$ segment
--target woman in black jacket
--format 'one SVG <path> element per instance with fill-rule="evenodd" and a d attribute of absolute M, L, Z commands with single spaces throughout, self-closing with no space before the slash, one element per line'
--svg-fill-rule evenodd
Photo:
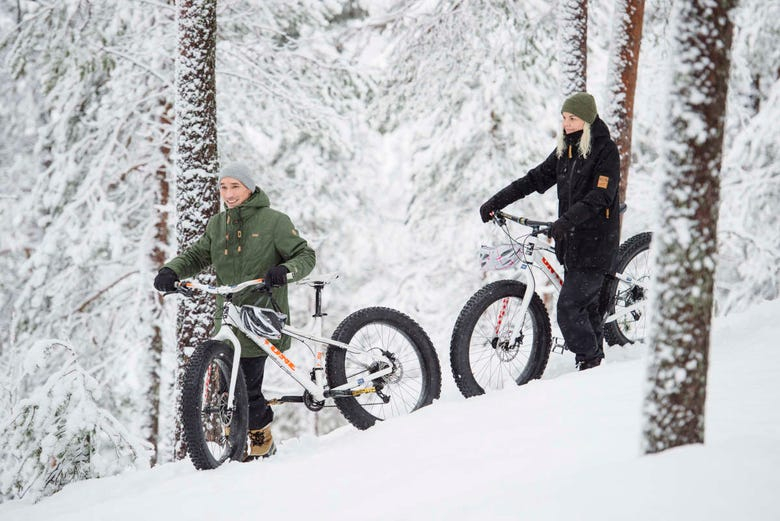
<path fill-rule="evenodd" d="M 575 354 L 578 369 L 583 370 L 598 366 L 603 358 L 603 327 L 604 309 L 600 308 L 599 299 L 604 278 L 613 268 L 619 244 L 619 201 L 620 163 L 617 147 L 610 137 L 608 128 L 598 116 L 594 98 L 585 92 L 575 94 L 566 99 L 562 107 L 562 129 L 556 149 L 545 161 L 497 193 L 481 206 L 480 213 L 483 222 L 488 222 L 494 212 L 536 191 L 542 193 L 556 184 L 559 204 L 558 217 L 550 231 L 556 243 L 556 255 L 563 265 L 565 271 L 564 284 L 558 299 L 557 317 L 568 349 Z"/>

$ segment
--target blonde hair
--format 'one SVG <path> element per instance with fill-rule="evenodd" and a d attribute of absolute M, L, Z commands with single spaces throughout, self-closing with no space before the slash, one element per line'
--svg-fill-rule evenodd
<path fill-rule="evenodd" d="M 591 150 L 591 125 L 585 121 L 582 135 L 579 142 L 578 149 L 579 153 L 583 158 L 587 158 Z M 562 128 L 557 137 L 557 142 L 556 157 L 561 158 L 563 155 L 566 145 L 564 139 L 564 132 Z"/>

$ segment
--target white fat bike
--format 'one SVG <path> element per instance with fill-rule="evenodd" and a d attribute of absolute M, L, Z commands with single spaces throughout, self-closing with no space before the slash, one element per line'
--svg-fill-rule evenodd
<path fill-rule="evenodd" d="M 482 248 L 480 256 L 483 272 L 519 268 L 518 280 L 500 280 L 486 285 L 470 298 L 460 313 L 453 330 L 450 348 L 450 362 L 456 384 L 463 395 L 469 397 L 478 395 L 510 385 L 522 385 L 543 375 L 552 349 L 565 350 L 565 344 L 559 339 L 552 339 L 549 315 L 536 289 L 536 281 L 533 268 L 543 273 L 555 292 L 560 292 L 563 284 L 564 271 L 557 259 L 553 247 L 538 235 L 548 234 L 552 223 L 513 216 L 499 211 L 494 214 L 494 222 L 509 238 L 509 244 Z M 651 233 L 645 232 L 631 237 L 620 246 L 615 273 L 607 276 L 600 297 L 601 309 L 605 310 L 604 337 L 609 344 L 623 344 L 641 341 L 645 334 L 645 309 L 650 277 L 649 252 Z M 531 232 L 517 238 L 508 231 L 507 220 L 529 227 Z"/>
<path fill-rule="evenodd" d="M 302 280 L 297 283 L 312 286 L 315 291 L 314 327 L 311 333 L 286 325 L 286 315 L 282 314 L 273 300 L 272 289 L 261 278 L 230 286 L 212 286 L 193 281 L 178 282 L 176 292 L 190 297 L 196 291 L 224 297 L 222 327 L 211 339 L 195 348 L 185 372 L 180 411 L 188 453 L 197 469 L 212 469 L 229 460 L 244 460 L 248 430 L 248 399 L 244 375 L 240 368 L 241 346 L 233 329 L 241 331 L 304 390 L 302 394 L 269 400 L 271 405 L 287 402 L 303 403 L 310 410 L 319 411 L 331 400 L 348 421 L 359 429 L 367 429 L 377 421 L 411 412 L 429 404 L 440 396 L 441 374 L 438 359 L 428 335 L 413 319 L 398 311 L 383 307 L 371 307 L 354 312 L 342 321 L 329 339 L 322 336 L 322 319 L 321 292 L 329 280 Z M 285 336 L 299 340 L 310 349 L 311 359 L 305 363 L 290 358 L 270 342 Z M 270 294 L 274 309 L 246 305 L 237 307 L 232 301 L 234 294 L 249 288 Z"/>

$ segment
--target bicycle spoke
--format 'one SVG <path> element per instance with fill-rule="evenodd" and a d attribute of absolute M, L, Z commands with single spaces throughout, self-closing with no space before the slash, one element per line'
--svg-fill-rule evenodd
<path fill-rule="evenodd" d="M 469 357 L 472 373 L 476 381 L 481 385 L 490 389 L 502 389 L 508 385 L 514 385 L 529 363 L 532 343 L 534 338 L 533 325 L 521 315 L 522 300 L 518 298 L 505 297 L 490 304 L 482 314 L 475 325 L 469 349 Z M 521 329 L 515 332 L 514 328 L 521 323 Z"/>

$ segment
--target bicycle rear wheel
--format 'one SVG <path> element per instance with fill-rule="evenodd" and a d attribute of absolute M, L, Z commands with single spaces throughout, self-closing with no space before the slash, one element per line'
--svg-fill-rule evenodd
<path fill-rule="evenodd" d="M 450 348 L 450 358 L 454 379 L 461 393 L 466 397 L 477 396 L 489 391 L 502 389 L 509 385 L 521 385 L 542 376 L 547 364 L 551 348 L 551 329 L 549 317 L 545 307 L 539 296 L 534 294 L 524 317 L 519 316 L 520 307 L 527 288 L 525 284 L 512 280 L 502 280 L 487 285 L 472 296 L 461 311 L 453 330 Z M 516 330 L 518 323 L 523 324 Z"/>
<path fill-rule="evenodd" d="M 233 359 L 233 350 L 220 341 L 208 341 L 196 348 L 189 362 L 185 374 L 180 411 L 188 454 L 195 467 L 202 470 L 215 468 L 229 460 L 242 460 L 245 453 L 248 423 L 248 406 L 247 392 L 243 372 L 239 369 L 235 389 L 234 406 L 232 410 L 227 402 Z"/>
<path fill-rule="evenodd" d="M 385 376 L 364 383 L 365 394 L 335 398 L 335 404 L 347 420 L 359 429 L 367 429 L 378 421 L 409 413 L 429 404 L 440 396 L 441 372 L 437 355 L 427 334 L 413 319 L 398 311 L 380 306 L 360 310 L 346 317 L 334 332 L 332 339 L 350 345 L 350 350 L 331 346 L 328 350 L 326 358 L 326 374 L 329 387 L 333 389 L 346 383 L 350 379 L 381 370 L 389 363 L 393 370 Z M 367 363 L 372 352 L 388 362 Z"/>
<path fill-rule="evenodd" d="M 608 314 L 616 313 L 620 315 L 617 319 L 606 323 L 604 327 L 604 336 L 607 343 L 611 345 L 617 344 L 621 345 L 643 341 L 646 336 L 646 302 L 648 297 L 646 289 L 651 279 L 649 250 L 652 236 L 651 232 L 644 232 L 627 239 L 619 248 L 616 272 L 631 278 L 634 282 L 629 284 L 613 277 L 608 284 L 606 290 L 611 299 Z M 627 313 L 621 313 L 621 309 L 640 304 L 637 308 Z"/>

